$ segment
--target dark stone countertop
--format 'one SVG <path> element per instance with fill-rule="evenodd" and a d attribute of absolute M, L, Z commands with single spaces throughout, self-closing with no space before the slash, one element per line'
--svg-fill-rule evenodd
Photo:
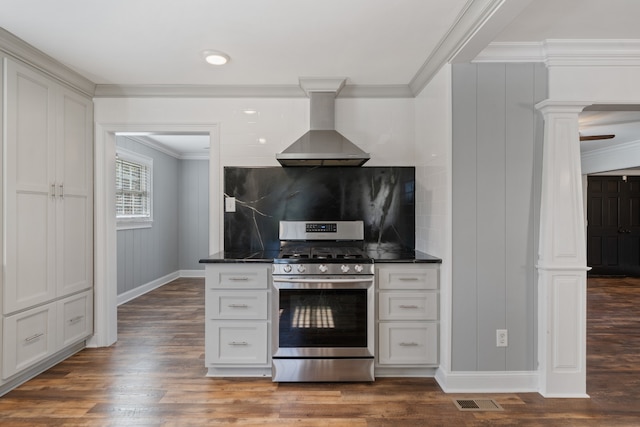
<path fill-rule="evenodd" d="M 410 249 L 402 250 L 392 250 L 370 249 L 366 251 L 369 256 L 374 259 L 374 263 L 442 263 L 441 259 L 426 253 Z M 204 264 L 211 263 L 272 263 L 274 259 L 278 256 L 278 251 L 264 251 L 250 252 L 228 251 L 221 251 L 199 261 Z"/>

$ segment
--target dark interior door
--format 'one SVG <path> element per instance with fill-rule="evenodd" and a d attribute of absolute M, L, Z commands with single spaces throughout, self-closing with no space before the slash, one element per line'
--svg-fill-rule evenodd
<path fill-rule="evenodd" d="M 640 176 L 589 176 L 588 180 L 587 203 L 587 264 L 592 267 L 590 275 L 615 275 L 640 277 Z"/>

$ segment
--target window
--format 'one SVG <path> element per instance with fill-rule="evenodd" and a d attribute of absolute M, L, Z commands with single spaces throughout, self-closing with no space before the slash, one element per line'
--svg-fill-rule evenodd
<path fill-rule="evenodd" d="M 117 228 L 122 229 L 152 227 L 152 173 L 153 159 L 118 147 L 116 157 L 116 210 Z"/>

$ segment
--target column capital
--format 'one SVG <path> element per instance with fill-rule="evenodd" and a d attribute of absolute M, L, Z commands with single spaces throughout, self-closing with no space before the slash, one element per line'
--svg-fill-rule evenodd
<path fill-rule="evenodd" d="M 552 100 L 548 99 L 535 104 L 536 109 L 540 110 L 543 114 L 558 113 L 569 113 L 578 114 L 583 111 L 585 107 L 593 104 L 593 102 L 583 101 L 564 101 Z"/>

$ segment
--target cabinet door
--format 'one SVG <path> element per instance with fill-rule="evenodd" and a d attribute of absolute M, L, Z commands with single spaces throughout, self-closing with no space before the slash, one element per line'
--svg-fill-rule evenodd
<path fill-rule="evenodd" d="M 267 320 L 268 316 L 268 310 L 267 291 L 209 291 L 207 302 L 211 319 L 216 319 L 237 320 L 241 319 L 252 320 Z"/>
<path fill-rule="evenodd" d="M 438 289 L 438 267 L 400 265 L 392 267 L 382 266 L 377 269 L 377 278 L 379 285 L 379 289 Z"/>
<path fill-rule="evenodd" d="M 211 332 L 207 333 L 207 337 L 210 341 L 207 346 L 206 352 L 207 364 L 254 365 L 258 364 L 262 365 L 267 363 L 268 359 L 267 354 L 267 322 L 230 322 L 214 321 L 208 320 L 208 326 L 210 326 Z"/>
<path fill-rule="evenodd" d="M 210 289 L 268 289 L 268 281 L 269 267 L 262 265 L 222 264 L 208 264 L 205 271 L 207 288 Z"/>
<path fill-rule="evenodd" d="M 90 336 L 93 332 L 93 303 L 92 292 L 88 291 L 83 293 L 68 297 L 58 302 L 57 312 L 59 318 L 58 323 L 58 329 L 59 347 L 62 348 L 80 341 Z"/>
<path fill-rule="evenodd" d="M 57 295 L 62 296 L 90 288 L 93 282 L 93 256 L 92 167 L 92 108 L 91 101 L 69 90 L 61 88 L 61 94 L 58 100 L 58 134 L 56 179 L 57 191 L 57 209 L 56 213 L 57 231 L 56 240 L 57 252 Z"/>
<path fill-rule="evenodd" d="M 53 354 L 57 350 L 56 343 L 56 303 L 46 305 L 4 318 L 3 337 L 3 362 L 2 377 L 5 379 Z"/>
<path fill-rule="evenodd" d="M 378 304 L 380 320 L 438 320 L 438 296 L 437 292 L 423 291 L 425 292 L 395 292 L 381 291 L 379 294 L 379 302 Z"/>
<path fill-rule="evenodd" d="M 380 322 L 379 327 L 379 364 L 413 365 L 437 364 L 438 360 L 438 323 L 414 322 Z"/>
<path fill-rule="evenodd" d="M 5 58 L 4 88 L 6 99 L 4 119 L 5 138 L 4 143 L 5 152 L 4 163 L 5 176 L 6 266 L 4 290 L 4 313 L 11 313 L 49 300 L 55 296 L 55 214 L 56 202 L 54 182 L 55 178 L 55 87 L 49 80 L 28 68 Z"/>

